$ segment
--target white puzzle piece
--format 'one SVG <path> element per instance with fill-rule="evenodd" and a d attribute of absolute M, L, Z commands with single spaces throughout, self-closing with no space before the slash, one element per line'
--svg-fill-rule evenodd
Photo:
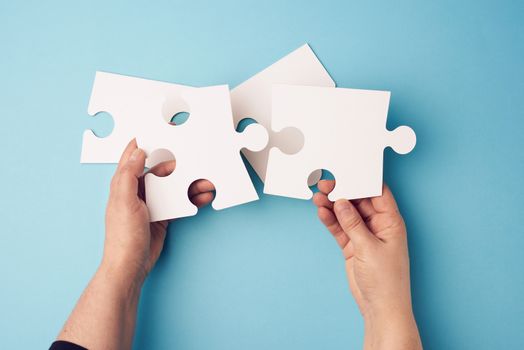
<path fill-rule="evenodd" d="M 106 73 L 98 72 L 96 77 L 88 113 L 93 114 L 104 111 L 112 115 L 115 126 L 112 134 L 105 138 L 97 138 L 90 130 L 85 133 L 82 154 L 82 162 L 113 162 L 130 140 L 135 136 L 139 145 L 149 157 L 157 149 L 168 150 L 176 159 L 176 167 L 172 174 L 162 178 L 149 173 L 145 178 L 147 203 L 152 221 L 156 221 L 192 215 L 196 214 L 197 208 L 189 201 L 187 192 L 191 183 L 198 179 L 207 179 L 215 185 L 216 197 L 212 204 L 214 209 L 221 209 L 257 200 L 258 196 L 251 182 L 240 155 L 240 151 L 244 146 L 253 150 L 265 148 L 268 138 L 267 131 L 260 125 L 252 124 L 241 133 L 235 132 L 231 109 L 228 87 L 226 85 L 203 88 L 196 88 Z M 168 124 L 171 117 L 179 112 L 190 112 L 187 122 L 177 126 Z"/>
<path fill-rule="evenodd" d="M 271 131 L 271 88 L 273 84 L 284 84 L 318 86 L 335 87 L 334 82 L 309 46 L 305 44 L 241 84 L 231 90 L 231 100 L 235 125 L 245 118 L 252 118 L 267 129 L 269 134 L 269 142 L 267 147 L 259 152 L 253 152 L 249 150 L 242 150 L 245 156 L 262 181 L 264 181 L 266 174 L 268 156 L 270 148 L 277 147 L 282 150 L 293 149 L 300 146 L 302 142 L 301 134 L 285 134 L 279 135 Z M 320 179 L 321 171 L 312 174 L 308 182 L 310 186 L 314 184 Z"/>
<path fill-rule="evenodd" d="M 159 177 L 148 173 L 145 178 L 146 198 L 153 221 L 197 214 L 197 208 L 188 200 L 187 191 L 191 182 L 202 178 L 211 181 L 216 189 L 216 195 L 212 205 L 214 209 L 222 209 L 256 200 L 258 197 L 240 155 L 240 150 L 245 147 L 254 151 L 263 149 L 267 145 L 268 137 L 266 130 L 261 125 L 251 124 L 241 133 L 235 132 L 231 111 L 228 85 L 222 85 L 185 91 L 178 99 L 166 99 L 165 103 L 170 111 L 169 115 L 189 110 L 190 114 L 188 121 L 178 127 L 166 123 L 160 111 L 150 119 L 148 126 L 150 132 L 141 133 L 136 142 L 149 154 L 156 149 L 169 149 L 174 154 L 177 164 L 173 173 L 166 177 Z M 186 102 L 190 109 L 184 107 Z"/>
<path fill-rule="evenodd" d="M 130 140 L 136 137 L 150 117 L 150 113 L 145 105 L 139 103 L 139 101 L 149 101 L 150 105 L 163 96 L 170 95 L 178 95 L 185 91 L 198 88 L 186 86 L 104 72 L 96 72 L 88 108 L 88 115 L 95 116 L 100 112 L 110 112 L 113 120 L 114 126 L 110 136 L 103 138 L 97 137 L 92 130 L 85 130 L 83 137 L 81 156 L 81 163 L 118 163 L 122 153 Z M 169 155 L 158 152 L 155 157 L 146 159 L 146 166 L 151 167 L 167 159 Z M 114 110 L 114 106 L 119 106 L 114 115 L 110 110 Z M 130 102 L 130 95 L 135 100 Z"/>
<path fill-rule="evenodd" d="M 382 195 L 383 153 L 385 147 L 392 147 L 394 151 L 400 154 L 407 154 L 415 147 L 416 137 L 412 129 L 404 125 L 389 132 L 386 128 L 386 122 L 390 96 L 389 91 L 379 91 L 305 86 L 275 85 L 272 90 L 272 129 L 277 132 L 287 127 L 296 127 L 304 134 L 304 146 L 298 154 L 288 155 L 275 148 L 270 149 L 264 193 L 302 199 L 312 198 L 312 192 L 307 185 L 308 174 L 317 169 L 328 169 L 336 179 L 335 189 L 328 195 L 330 200 L 363 198 Z"/>

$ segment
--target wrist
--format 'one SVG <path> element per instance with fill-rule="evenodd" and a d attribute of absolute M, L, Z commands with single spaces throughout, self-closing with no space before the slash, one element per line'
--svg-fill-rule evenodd
<path fill-rule="evenodd" d="M 396 302 L 374 303 L 373 305 L 369 305 L 364 311 L 363 316 L 365 322 L 372 322 L 394 320 L 398 320 L 402 319 L 413 318 L 413 313 L 410 299 L 409 301 L 403 302 Z"/>
<path fill-rule="evenodd" d="M 365 331 L 365 349 L 421 349 L 420 341 L 417 327 L 411 306 L 406 306 L 391 305 L 371 310 L 364 315 Z"/>
<path fill-rule="evenodd" d="M 100 265 L 96 273 L 105 284 L 114 289 L 121 292 L 125 295 L 131 297 L 135 295 L 139 295 L 140 291 L 145 279 L 145 275 L 141 273 L 132 271 L 126 266 L 112 262 L 108 262 L 105 258 Z"/>

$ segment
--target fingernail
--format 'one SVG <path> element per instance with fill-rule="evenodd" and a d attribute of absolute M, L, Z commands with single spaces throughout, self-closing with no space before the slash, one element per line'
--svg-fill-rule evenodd
<path fill-rule="evenodd" d="M 340 199 L 335 202 L 335 210 L 337 210 L 339 212 L 344 212 L 350 210 L 350 206 L 349 201 L 342 199 Z"/>
<path fill-rule="evenodd" d="M 137 160 L 139 156 L 142 151 L 140 148 L 138 148 L 134 150 L 129 159 L 130 162 L 133 162 Z"/>

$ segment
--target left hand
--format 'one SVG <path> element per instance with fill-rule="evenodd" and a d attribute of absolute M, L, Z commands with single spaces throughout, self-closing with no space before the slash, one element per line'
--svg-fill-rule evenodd
<path fill-rule="evenodd" d="M 138 148 L 134 139 L 128 145 L 122 155 L 115 173 L 111 182 L 111 189 L 106 211 L 106 234 L 102 264 L 106 268 L 118 271 L 115 275 L 124 278 L 128 281 L 141 284 L 152 269 L 160 256 L 165 239 L 168 221 L 150 222 L 148 209 L 144 201 L 143 179 L 145 163 L 145 152 Z M 190 200 L 198 207 L 206 205 L 214 199 L 214 185 L 206 180 L 199 180 L 192 184 L 189 190 Z M 158 176 L 165 176 L 173 171 L 175 167 L 175 161 L 169 161 L 157 165 L 148 171 Z"/>

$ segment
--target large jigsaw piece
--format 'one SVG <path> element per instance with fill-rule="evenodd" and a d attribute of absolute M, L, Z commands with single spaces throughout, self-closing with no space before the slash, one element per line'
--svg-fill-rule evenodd
<path fill-rule="evenodd" d="M 303 199 L 311 199 L 312 193 L 307 184 L 307 178 L 312 171 L 325 168 L 334 174 L 336 181 L 335 189 L 329 194 L 329 200 L 362 198 L 382 195 L 383 153 L 385 147 L 392 147 L 395 152 L 402 154 L 410 152 L 415 147 L 416 137 L 412 129 L 404 125 L 391 131 L 386 130 L 386 122 L 390 96 L 389 91 L 380 91 L 303 86 L 275 85 L 272 91 L 272 130 L 277 132 L 287 127 L 298 128 L 304 135 L 304 146 L 298 154 L 288 155 L 275 148 L 270 149 L 264 193 Z"/>
<path fill-rule="evenodd" d="M 82 156 L 82 162 L 113 162 L 130 139 L 135 137 L 139 146 L 150 156 L 157 149 L 169 150 L 176 159 L 176 167 L 172 174 L 162 178 L 149 174 L 145 177 L 147 202 L 152 222 L 156 221 L 192 215 L 196 214 L 197 208 L 189 201 L 187 193 L 189 185 L 197 179 L 206 179 L 214 183 L 217 193 L 212 205 L 217 210 L 259 199 L 241 159 L 240 150 L 245 147 L 254 150 L 265 148 L 268 138 L 266 130 L 260 125 L 252 124 L 241 133 L 236 132 L 234 128 L 229 95 L 229 89 L 227 85 L 202 88 L 196 88 L 106 73 L 97 72 L 88 112 L 94 114 L 104 111 L 112 115 L 115 126 L 111 135 L 106 138 L 98 138 L 90 131 L 85 132 Z M 170 118 L 178 112 L 190 112 L 190 117 L 184 124 L 176 126 L 169 123 Z"/>
<path fill-rule="evenodd" d="M 175 156 L 177 163 L 174 172 L 166 177 L 158 177 L 152 174 L 146 174 L 145 181 L 147 202 L 153 221 L 196 214 L 197 208 L 188 200 L 187 189 L 192 182 L 198 179 L 207 179 L 214 184 L 216 191 L 215 199 L 212 203 L 213 209 L 222 209 L 256 200 L 258 196 L 240 155 L 240 150 L 245 147 L 254 151 L 263 149 L 267 145 L 268 137 L 265 128 L 257 124 L 251 124 L 241 133 L 236 132 L 233 124 L 228 85 L 222 85 L 185 91 L 180 97 L 188 104 L 190 113 L 189 120 L 180 126 L 174 126 L 166 123 L 160 114 L 150 119 L 148 124 L 151 132 L 144 133 L 137 137 L 137 142 L 148 154 L 158 148 L 170 150 Z M 171 108 L 176 107 L 178 101 L 167 101 Z M 184 106 L 180 106 L 180 111 L 185 111 Z M 175 114 L 178 110 L 171 109 Z"/>

